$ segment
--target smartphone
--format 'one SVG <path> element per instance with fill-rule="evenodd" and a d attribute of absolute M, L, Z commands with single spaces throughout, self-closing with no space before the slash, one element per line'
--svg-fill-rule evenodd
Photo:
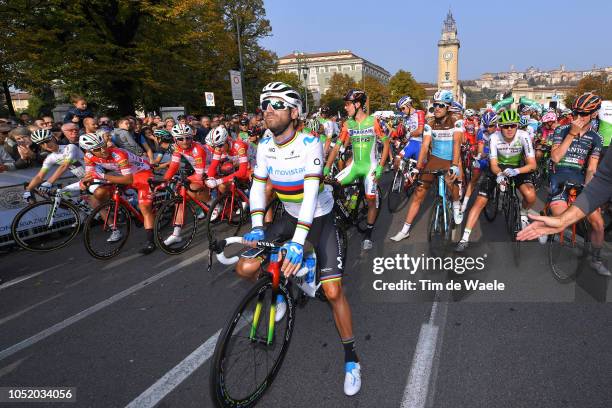
<path fill-rule="evenodd" d="M 264 252 L 265 248 L 251 248 L 241 254 L 241 257 L 249 259 L 253 259 L 256 258 Z"/>

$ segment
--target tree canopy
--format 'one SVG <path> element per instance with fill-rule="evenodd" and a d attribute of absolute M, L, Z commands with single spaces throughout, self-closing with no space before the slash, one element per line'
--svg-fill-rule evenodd
<path fill-rule="evenodd" d="M 421 100 L 426 100 L 426 92 L 424 87 L 415 80 L 410 72 L 399 70 L 396 74 L 391 77 L 388 85 L 390 98 L 392 102 L 397 102 L 403 95 L 408 95 L 413 99 L 413 103 L 416 107 L 421 108 Z"/>
<path fill-rule="evenodd" d="M 181 104 L 194 111 L 203 109 L 203 91 L 214 92 L 218 110 L 233 109 L 228 70 L 239 68 L 236 26 L 240 31 L 244 64 L 244 80 L 248 109 L 258 104 L 259 92 L 267 76 L 275 67 L 276 55 L 260 46 L 257 41 L 271 32 L 262 0 L 18 0 L 0 1 L 0 73 L 7 83 L 46 99 L 53 95 L 50 84 L 55 83 L 65 94 L 78 93 L 118 114 L 132 114 L 135 109 L 154 110 L 160 106 Z"/>
<path fill-rule="evenodd" d="M 581 79 L 577 84 L 566 96 L 564 101 L 566 106 L 571 107 L 576 97 L 584 93 L 592 91 L 594 92 L 605 100 L 612 100 L 612 81 L 608 81 L 603 75 L 595 75 L 593 76 L 587 76 Z"/>

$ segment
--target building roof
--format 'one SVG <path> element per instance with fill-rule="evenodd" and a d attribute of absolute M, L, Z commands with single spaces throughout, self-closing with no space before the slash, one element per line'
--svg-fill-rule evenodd
<path fill-rule="evenodd" d="M 29 100 L 31 97 L 29 93 L 25 92 L 11 92 L 11 98 L 14 100 Z"/>
<path fill-rule="evenodd" d="M 359 56 L 349 50 L 340 50 L 335 52 L 308 53 L 303 53 L 304 58 L 308 59 L 308 62 L 312 62 L 327 61 L 323 58 L 334 56 L 345 56 L 348 58 L 352 58 L 361 59 L 367 62 L 376 68 L 390 75 L 389 71 L 378 65 L 373 63 L 365 58 Z M 291 53 L 281 57 L 279 57 L 279 62 L 284 59 L 295 59 L 297 55 L 295 53 Z"/>

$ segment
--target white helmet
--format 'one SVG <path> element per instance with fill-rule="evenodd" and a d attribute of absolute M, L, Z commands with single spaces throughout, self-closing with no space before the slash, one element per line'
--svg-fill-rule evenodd
<path fill-rule="evenodd" d="M 476 115 L 476 112 L 472 109 L 466 109 L 464 113 L 464 114 L 466 117 L 470 117 Z"/>
<path fill-rule="evenodd" d="M 215 129 L 210 130 L 206 137 L 206 144 L 211 146 L 216 147 L 222 146 L 226 142 L 228 137 L 228 133 L 225 127 L 221 126 L 217 126 Z"/>
<path fill-rule="evenodd" d="M 105 142 L 103 138 L 94 133 L 87 133 L 80 136 L 79 141 L 79 145 L 82 149 L 87 150 L 91 150 L 105 145 Z"/>
<path fill-rule="evenodd" d="M 291 106 L 297 108 L 301 111 L 302 101 L 299 93 L 294 90 L 291 86 L 285 83 L 281 82 L 271 82 L 266 85 L 262 90 L 260 97 L 260 105 L 266 99 L 275 97 L 281 99 Z"/>
<path fill-rule="evenodd" d="M 52 138 L 52 134 L 50 130 L 48 129 L 38 129 L 32 133 L 31 138 L 32 142 L 37 143 L 35 144 L 40 144 Z"/>
<path fill-rule="evenodd" d="M 175 125 L 171 128 L 171 132 L 172 136 L 176 138 L 176 137 L 191 136 L 193 135 L 191 127 L 187 125 L 181 124 L 180 123 Z"/>

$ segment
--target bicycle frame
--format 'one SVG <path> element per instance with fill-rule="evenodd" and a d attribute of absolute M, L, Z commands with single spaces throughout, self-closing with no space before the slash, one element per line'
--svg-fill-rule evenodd
<path fill-rule="evenodd" d="M 278 248 L 270 254 L 270 258 L 267 269 L 267 273 L 271 274 L 273 293 L 268 325 L 268 331 L 266 339 L 266 345 L 270 345 L 272 344 L 275 325 L 276 307 L 276 303 L 280 282 L 280 263 L 278 255 Z M 256 336 L 257 329 L 261 315 L 261 311 L 263 307 L 263 295 L 260 295 L 256 305 L 250 332 L 249 337 L 250 341 L 257 341 Z"/>
<path fill-rule="evenodd" d="M 123 197 L 121 193 L 122 191 L 120 186 L 115 186 L 115 188 L 111 200 L 115 202 L 115 207 L 114 205 L 112 224 L 113 226 L 117 224 L 117 218 L 119 207 L 122 206 L 128 210 L 130 214 L 134 217 L 140 222 L 144 222 L 144 218 L 140 212 L 136 209 Z M 106 216 L 104 222 L 104 226 L 105 230 L 108 224 L 110 212 Z"/>
<path fill-rule="evenodd" d="M 237 187 L 235 182 L 233 180 L 230 185 L 230 189 L 229 192 L 231 196 L 230 200 L 225 200 L 223 207 L 220 212 L 217 219 L 222 222 L 225 219 L 231 219 L 233 214 L 232 215 L 232 210 L 234 207 L 234 203 L 236 199 L 236 195 L 239 194 L 242 201 L 248 204 L 249 200 L 245 193 Z"/>

